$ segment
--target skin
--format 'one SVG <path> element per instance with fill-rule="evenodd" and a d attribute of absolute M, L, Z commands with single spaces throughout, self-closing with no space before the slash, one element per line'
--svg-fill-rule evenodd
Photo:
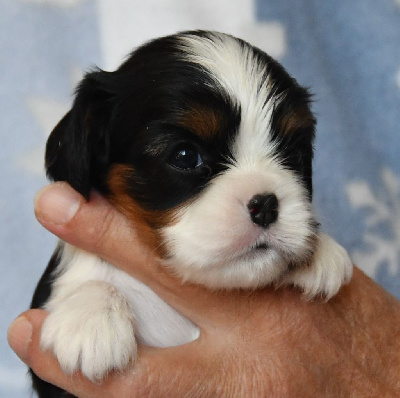
<path fill-rule="evenodd" d="M 10 345 L 21 359 L 42 378 L 80 397 L 319 397 L 400 397 L 400 302 L 356 268 L 351 282 L 327 303 L 317 299 L 310 302 L 303 300 L 300 293 L 289 288 L 275 290 L 268 287 L 254 292 L 244 291 L 218 292 L 187 284 L 183 284 L 162 269 L 153 253 L 139 241 L 137 233 L 127 220 L 95 192 L 88 203 L 65 183 L 56 183 L 42 190 L 35 200 L 35 214 L 43 226 L 67 242 L 99 255 L 147 284 L 167 302 L 200 327 L 201 337 L 188 345 L 164 349 L 139 346 L 139 358 L 134 365 L 122 372 L 112 372 L 99 384 L 93 384 L 80 374 L 64 375 L 51 353 L 41 351 L 38 344 L 41 326 L 46 316 L 44 310 L 30 310 L 21 315 L 10 327 L 8 336 Z"/>

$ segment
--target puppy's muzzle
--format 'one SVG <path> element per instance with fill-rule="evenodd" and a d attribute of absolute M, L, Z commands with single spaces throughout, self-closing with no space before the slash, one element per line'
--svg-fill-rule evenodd
<path fill-rule="evenodd" d="M 271 224 L 277 220 L 278 216 L 278 211 L 279 203 L 277 198 L 275 194 L 258 194 L 253 197 L 249 202 L 247 206 L 250 214 L 251 220 L 256 224 L 263 228 L 267 228 Z"/>

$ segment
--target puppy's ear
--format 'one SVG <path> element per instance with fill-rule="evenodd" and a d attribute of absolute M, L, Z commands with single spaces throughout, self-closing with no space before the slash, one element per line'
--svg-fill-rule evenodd
<path fill-rule="evenodd" d="M 72 109 L 68 112 L 53 130 L 47 142 L 45 159 L 47 176 L 54 181 L 66 181 L 81 194 L 88 199 L 91 187 L 101 188 L 101 177 L 107 167 L 109 159 L 110 122 L 113 109 L 113 97 L 111 79 L 111 73 L 100 71 L 95 71 L 86 75 L 78 87 Z"/>

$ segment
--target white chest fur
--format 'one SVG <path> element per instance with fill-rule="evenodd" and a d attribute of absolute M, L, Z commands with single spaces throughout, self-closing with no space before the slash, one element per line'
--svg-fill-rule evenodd
<path fill-rule="evenodd" d="M 60 295 L 68 295 L 68 291 L 76 289 L 77 285 L 90 281 L 104 281 L 115 287 L 127 300 L 133 311 L 135 320 L 135 333 L 139 343 L 157 347 L 164 347 L 180 345 L 195 340 L 199 335 L 199 329 L 192 323 L 167 304 L 146 285 L 96 256 L 68 244 L 64 244 L 61 261 L 57 271 L 59 275 L 53 286 L 53 293 L 45 308 L 50 309 L 54 300 Z M 86 302 L 82 302 L 83 307 Z"/>
<path fill-rule="evenodd" d="M 42 348 L 52 350 L 58 359 L 64 371 L 70 373 L 80 368 L 86 376 L 93 380 L 101 379 L 107 371 L 113 368 L 122 369 L 136 356 L 136 342 L 147 345 L 159 347 L 178 346 L 197 339 L 199 335 L 199 329 L 192 323 L 167 304 L 147 286 L 98 257 L 62 242 L 60 262 L 55 272 L 51 295 L 45 307 L 50 313 L 42 329 L 41 344 Z"/>

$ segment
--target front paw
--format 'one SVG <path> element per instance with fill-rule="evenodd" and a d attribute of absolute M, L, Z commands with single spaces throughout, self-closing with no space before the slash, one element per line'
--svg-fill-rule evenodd
<path fill-rule="evenodd" d="M 306 299 L 311 299 L 318 295 L 322 296 L 327 300 L 334 296 L 339 290 L 342 285 L 348 283 L 352 277 L 353 267 L 352 263 L 345 249 L 326 234 L 320 233 L 317 250 L 314 255 L 312 262 L 306 266 L 300 267 L 288 273 L 279 284 L 294 285 L 301 289 Z"/>
<path fill-rule="evenodd" d="M 127 301 L 113 286 L 101 281 L 90 281 L 79 286 L 67 295 L 59 296 L 49 302 L 46 307 L 50 312 L 43 326 L 41 336 L 41 348 L 45 350 L 51 349 L 59 362 L 64 372 L 68 374 L 81 370 L 84 375 L 94 382 L 100 381 L 111 369 L 121 370 L 127 367 L 129 363 L 136 358 L 137 348 L 134 332 L 134 321 L 132 311 Z"/>

